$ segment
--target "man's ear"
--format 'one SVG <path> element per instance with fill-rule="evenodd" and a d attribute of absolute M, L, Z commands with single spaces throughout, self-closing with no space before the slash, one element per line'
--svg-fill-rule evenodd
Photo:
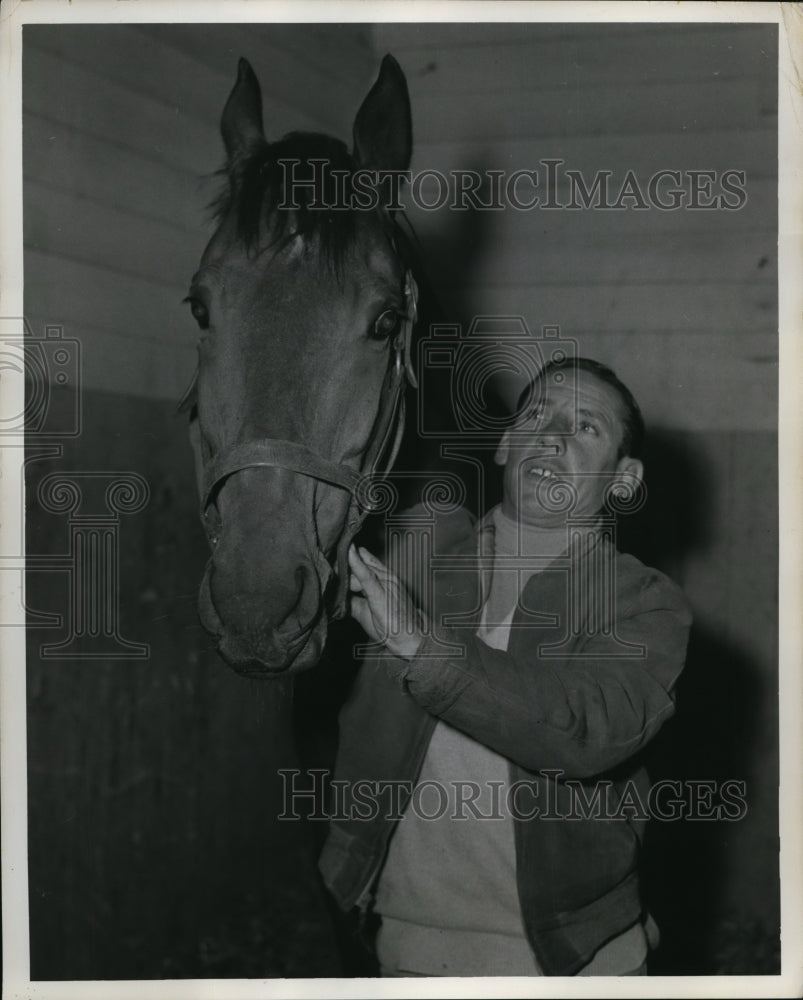
<path fill-rule="evenodd" d="M 510 431 L 509 429 L 504 432 L 494 456 L 494 460 L 496 464 L 503 466 L 507 463 L 510 449 Z"/>
<path fill-rule="evenodd" d="M 617 464 L 616 470 L 613 478 L 614 482 L 618 482 L 622 483 L 623 488 L 633 491 L 643 480 L 643 474 L 644 472 L 643 463 L 638 459 L 627 456 L 623 456 Z"/>

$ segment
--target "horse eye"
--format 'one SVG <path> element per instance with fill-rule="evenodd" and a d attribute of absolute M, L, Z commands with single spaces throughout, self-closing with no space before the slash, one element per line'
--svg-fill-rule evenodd
<path fill-rule="evenodd" d="M 198 299 L 189 295 L 184 301 L 189 303 L 191 313 L 201 329 L 206 330 L 209 325 L 209 312 L 206 306 Z"/>
<path fill-rule="evenodd" d="M 377 339 L 386 339 L 393 335 L 398 329 L 400 320 L 400 315 L 395 309 L 388 309 L 379 316 L 375 321 L 371 335 Z"/>

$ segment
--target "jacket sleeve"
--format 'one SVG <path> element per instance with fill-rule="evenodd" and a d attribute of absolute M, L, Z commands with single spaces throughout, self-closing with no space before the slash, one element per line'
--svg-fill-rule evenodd
<path fill-rule="evenodd" d="M 432 714 L 529 770 L 560 769 L 566 777 L 588 778 L 626 761 L 649 741 L 674 710 L 674 687 L 684 663 L 691 616 L 681 592 L 666 578 L 657 573 L 647 580 L 628 608 L 618 617 L 615 637 L 598 635 L 585 638 L 567 659 L 550 655 L 542 635 L 525 634 L 526 642 L 514 643 L 515 653 L 492 649 L 467 629 L 440 629 L 439 639 L 464 646 L 464 655 L 440 655 L 441 646 L 429 637 L 415 659 L 401 671 L 410 694 Z M 633 644 L 629 650 L 637 655 L 623 655 L 624 643 Z"/>

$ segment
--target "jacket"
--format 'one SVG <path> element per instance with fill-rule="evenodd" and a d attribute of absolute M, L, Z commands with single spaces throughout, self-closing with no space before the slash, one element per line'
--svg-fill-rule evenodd
<path fill-rule="evenodd" d="M 684 663 L 691 614 L 680 590 L 666 576 L 615 550 L 610 530 L 587 534 L 559 560 L 529 579 L 513 617 L 507 651 L 492 649 L 475 635 L 482 606 L 483 574 L 490 564 L 480 554 L 488 549 L 487 526 L 459 541 L 443 559 L 434 558 L 429 576 L 431 633 L 412 662 L 388 656 L 364 662 L 341 714 L 340 741 L 335 772 L 347 808 L 333 817 L 318 867 L 341 909 L 367 906 L 392 833 L 419 772 L 435 723 L 439 718 L 509 759 L 512 781 L 528 782 L 539 815 L 514 818 L 518 889 L 526 934 L 546 975 L 574 975 L 606 943 L 642 917 L 638 877 L 638 858 L 646 816 L 637 808 L 612 812 L 635 788 L 646 802 L 647 778 L 637 755 L 674 712 L 674 688 Z M 607 807 L 602 815 L 589 808 L 577 814 L 577 786 L 591 803 L 596 789 L 605 789 Z M 387 798 L 379 809 L 364 810 L 366 787 Z"/>

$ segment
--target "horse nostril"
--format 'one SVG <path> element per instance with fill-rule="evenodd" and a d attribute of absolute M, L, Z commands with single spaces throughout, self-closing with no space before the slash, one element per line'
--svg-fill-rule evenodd
<path fill-rule="evenodd" d="M 296 569 L 294 576 L 297 589 L 296 594 L 296 604 L 294 611 L 298 620 L 306 627 L 312 619 L 316 617 L 322 608 L 322 597 L 323 587 L 327 577 L 320 578 L 314 566 L 309 564 L 301 564 Z M 324 559 L 324 567 L 328 569 Z"/>
<path fill-rule="evenodd" d="M 311 575 L 311 567 L 302 564 L 297 567 L 295 573 L 295 579 L 297 590 L 298 599 L 301 600 Z"/>

